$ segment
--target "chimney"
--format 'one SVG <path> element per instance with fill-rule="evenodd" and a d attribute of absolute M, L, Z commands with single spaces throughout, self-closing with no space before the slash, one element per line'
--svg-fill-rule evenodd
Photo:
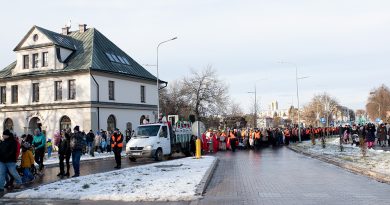
<path fill-rule="evenodd" d="M 79 24 L 79 31 L 80 33 L 84 33 L 87 29 L 87 25 L 85 24 Z"/>
<path fill-rule="evenodd" d="M 68 35 L 69 33 L 69 28 L 71 27 L 65 26 L 66 27 L 62 28 L 62 35 Z"/>

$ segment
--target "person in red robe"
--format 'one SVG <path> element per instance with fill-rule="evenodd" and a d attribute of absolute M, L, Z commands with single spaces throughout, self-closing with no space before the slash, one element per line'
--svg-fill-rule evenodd
<path fill-rule="evenodd" d="M 219 146 L 219 134 L 215 129 L 213 135 L 212 141 L 213 139 L 213 151 L 215 154 L 218 150 Z"/>
<path fill-rule="evenodd" d="M 204 152 L 208 152 L 209 149 L 208 142 L 205 132 L 204 134 L 203 132 L 202 137 L 202 148 Z"/>

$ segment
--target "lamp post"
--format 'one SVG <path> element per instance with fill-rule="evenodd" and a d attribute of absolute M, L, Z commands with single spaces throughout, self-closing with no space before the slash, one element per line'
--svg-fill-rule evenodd
<path fill-rule="evenodd" d="M 158 70 L 159 66 L 159 49 L 160 45 L 161 45 L 170 41 L 176 40 L 178 38 L 176 37 L 160 42 L 157 47 L 157 59 L 156 63 L 157 73 L 157 98 L 158 96 L 157 101 L 158 99 L 157 106 L 157 120 L 159 119 L 160 115 L 160 110 L 159 93 L 159 68 Z"/>
<path fill-rule="evenodd" d="M 296 87 L 297 102 L 298 110 L 298 132 L 299 142 L 301 142 L 301 137 L 300 120 L 300 108 L 299 91 L 299 87 L 298 80 L 305 79 L 305 78 L 309 78 L 309 76 L 302 77 L 298 77 L 298 68 L 297 64 L 294 63 L 281 61 L 280 63 L 283 64 L 289 64 L 295 67 Z"/>
<path fill-rule="evenodd" d="M 254 91 L 248 92 L 249 93 L 254 94 L 255 96 L 255 103 L 254 107 L 255 105 L 254 116 L 254 128 L 258 127 L 257 126 L 257 97 L 256 84 L 255 87 Z"/>

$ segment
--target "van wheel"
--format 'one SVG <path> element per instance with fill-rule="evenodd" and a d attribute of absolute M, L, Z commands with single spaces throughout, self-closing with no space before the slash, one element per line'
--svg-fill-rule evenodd
<path fill-rule="evenodd" d="M 157 149 L 157 150 L 154 157 L 155 161 L 162 161 L 163 157 L 163 153 L 161 148 Z"/>
<path fill-rule="evenodd" d="M 129 157 L 129 160 L 132 162 L 136 162 L 136 158 L 132 157 Z"/>

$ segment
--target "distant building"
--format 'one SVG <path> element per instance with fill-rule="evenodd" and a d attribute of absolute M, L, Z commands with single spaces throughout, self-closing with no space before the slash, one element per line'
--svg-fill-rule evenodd
<path fill-rule="evenodd" d="M 123 131 L 127 128 L 132 129 L 146 118 L 154 121 L 157 116 L 157 78 L 146 70 L 95 28 L 88 28 L 82 23 L 77 31 L 70 31 L 68 27 L 63 28 L 61 34 L 37 26 L 33 26 L 14 49 L 16 60 L 0 71 L 0 109 L 1 113 L 0 120 L 1 129 L 11 129 L 19 135 L 25 133 L 32 133 L 34 129 L 39 128 L 47 132 L 47 136 L 51 137 L 56 130 L 61 130 L 79 125 L 81 129 L 85 131 L 102 129 L 111 131 L 116 127 Z"/>
<path fill-rule="evenodd" d="M 265 117 L 272 118 L 276 116 L 276 117 L 280 117 L 284 119 L 288 119 L 289 117 L 288 109 L 279 109 L 278 102 L 279 101 L 274 101 L 268 106 L 268 110 L 265 110 L 260 113 L 260 117 Z"/>

